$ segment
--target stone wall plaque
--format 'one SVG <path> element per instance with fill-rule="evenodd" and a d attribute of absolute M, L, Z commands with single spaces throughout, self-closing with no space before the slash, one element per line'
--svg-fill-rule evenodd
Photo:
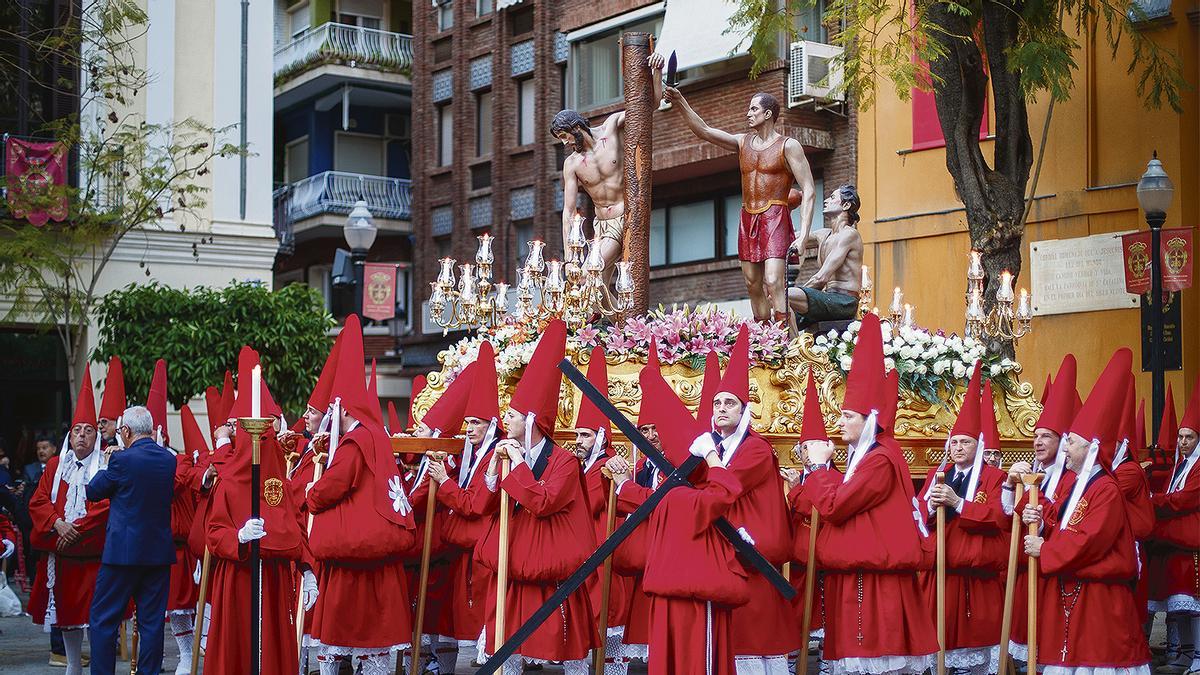
<path fill-rule="evenodd" d="M 1037 316 L 1103 310 L 1135 308 L 1139 306 L 1139 296 L 1127 293 L 1125 289 L 1120 231 L 1076 238 L 1038 241 L 1030 244 L 1030 267 L 1033 314 Z"/>

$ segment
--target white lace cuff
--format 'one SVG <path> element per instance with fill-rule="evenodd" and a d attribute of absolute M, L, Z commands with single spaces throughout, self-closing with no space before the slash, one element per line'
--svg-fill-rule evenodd
<path fill-rule="evenodd" d="M 495 493 L 498 488 L 498 475 L 489 475 L 485 474 L 485 482 L 487 489 L 491 492 Z"/>

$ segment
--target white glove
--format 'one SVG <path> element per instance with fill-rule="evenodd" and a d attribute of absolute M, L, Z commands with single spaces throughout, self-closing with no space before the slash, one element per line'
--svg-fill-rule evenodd
<path fill-rule="evenodd" d="M 319 594 L 316 577 L 311 570 L 304 572 L 302 578 L 302 595 L 305 611 L 311 610 L 315 603 Z"/>
<path fill-rule="evenodd" d="M 755 541 L 745 527 L 739 527 L 737 531 L 740 537 L 747 543 L 753 546 L 756 542 Z"/>
<path fill-rule="evenodd" d="M 263 538 L 266 534 L 264 528 L 264 520 L 261 518 L 250 518 L 238 532 L 238 539 L 239 543 L 244 544 Z"/>
<path fill-rule="evenodd" d="M 202 563 L 198 560 L 195 567 L 193 574 L 194 583 L 198 584 L 201 582 L 202 572 Z"/>
<path fill-rule="evenodd" d="M 694 439 L 689 449 L 690 454 L 697 457 L 704 458 L 710 453 L 716 451 L 716 445 L 710 433 L 703 433 Z"/>
<path fill-rule="evenodd" d="M 15 549 L 15 544 L 11 541 L 6 539 L 1 542 L 4 548 L 3 553 L 0 553 L 0 560 L 7 558 L 12 555 Z"/>

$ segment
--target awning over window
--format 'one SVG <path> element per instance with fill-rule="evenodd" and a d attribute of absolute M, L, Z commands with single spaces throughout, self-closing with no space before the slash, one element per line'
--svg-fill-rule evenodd
<path fill-rule="evenodd" d="M 738 5 L 728 0 L 668 0 L 661 32 L 656 44 L 656 51 L 664 55 L 676 51 L 679 70 L 702 66 L 748 53 L 749 39 L 739 47 L 744 35 L 741 31 L 724 33 Z"/>
<path fill-rule="evenodd" d="M 495 5 L 496 12 L 507 7 L 513 6 L 521 3 L 524 0 L 496 0 Z"/>

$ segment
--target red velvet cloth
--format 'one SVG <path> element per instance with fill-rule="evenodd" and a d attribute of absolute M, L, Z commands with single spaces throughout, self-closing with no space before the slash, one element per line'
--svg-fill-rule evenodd
<path fill-rule="evenodd" d="M 762 213 L 752 214 L 742 209 L 738 233 L 738 256 L 741 261 L 760 263 L 772 258 L 786 259 L 790 245 L 795 236 L 790 212 L 786 206 L 775 203 Z"/>

